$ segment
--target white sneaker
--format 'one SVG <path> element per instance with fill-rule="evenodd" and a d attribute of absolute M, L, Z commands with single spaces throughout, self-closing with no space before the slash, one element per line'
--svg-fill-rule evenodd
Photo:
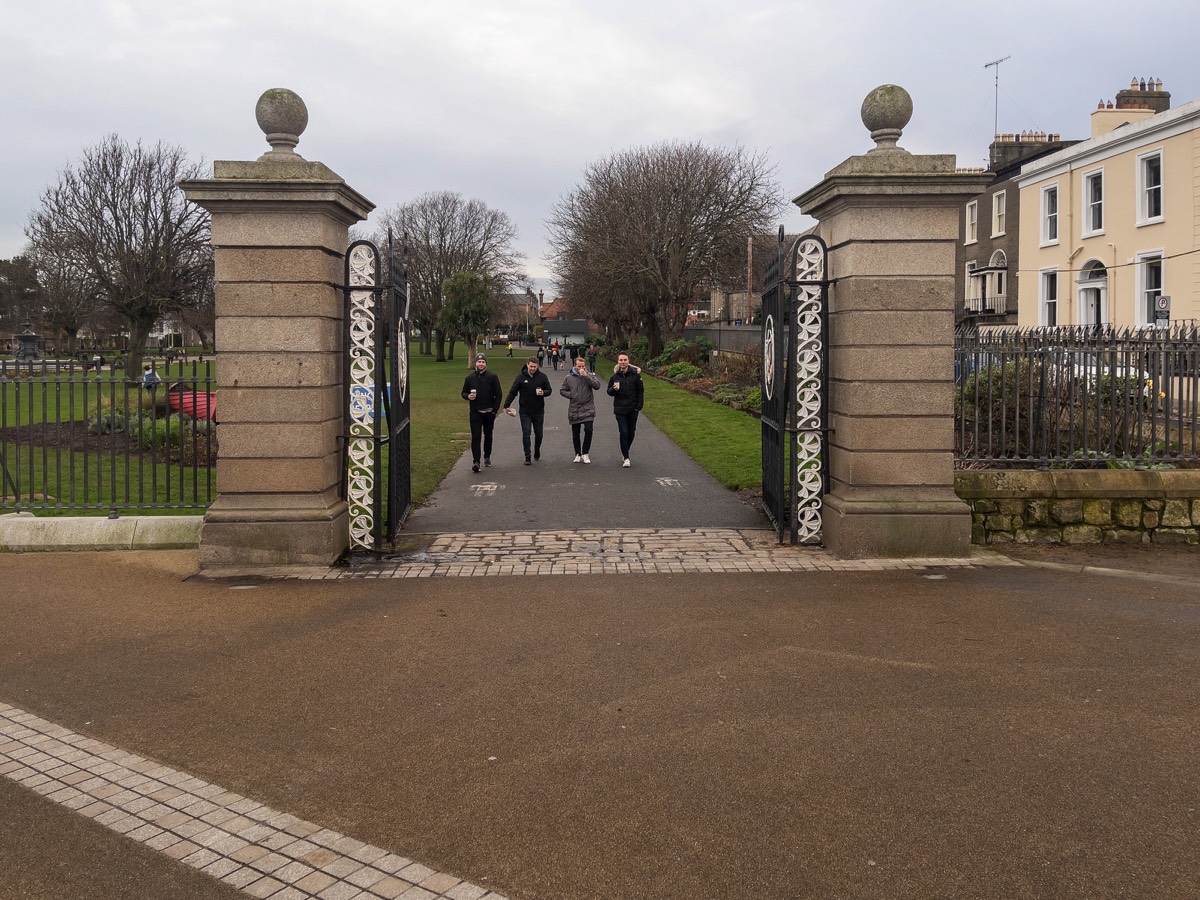
<path fill-rule="evenodd" d="M 622 467 L 626 467 L 627 468 L 631 466 L 631 464 L 629 458 L 625 458 L 622 464 Z"/>
<path fill-rule="evenodd" d="M 573 462 L 575 463 L 579 463 L 585 460 L 583 457 L 577 454 L 574 458 Z"/>
<path fill-rule="evenodd" d="M 585 464 L 590 464 L 591 460 L 588 454 L 583 454 L 582 458 L 582 462 Z"/>

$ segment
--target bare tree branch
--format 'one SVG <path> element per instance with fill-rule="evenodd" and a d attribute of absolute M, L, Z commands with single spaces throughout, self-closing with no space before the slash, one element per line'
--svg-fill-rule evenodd
<path fill-rule="evenodd" d="M 478 273 L 486 277 L 496 295 L 508 293 L 528 280 L 522 266 L 523 256 L 512 247 L 518 235 L 516 226 L 505 212 L 491 209 L 479 199 L 466 200 L 459 193 L 440 191 L 425 194 L 408 203 L 399 205 L 383 213 L 377 235 L 385 235 L 389 226 L 397 238 L 403 234 L 409 247 L 410 318 L 425 336 L 436 334 L 438 361 L 445 360 L 445 332 L 438 320 L 444 304 L 443 286 L 455 273 L 465 271 Z M 430 348 L 427 337 L 421 349 L 428 354 Z"/>
<path fill-rule="evenodd" d="M 587 166 L 582 183 L 553 207 L 549 221 L 551 264 L 562 285 L 569 309 L 576 315 L 585 315 L 621 335 L 645 332 L 652 356 L 660 352 L 664 335 L 680 333 L 695 292 L 703 285 L 730 281 L 745 268 L 746 236 L 767 231 L 785 202 L 766 156 L 749 154 L 743 149 L 708 148 L 700 143 L 667 143 L 620 152 Z"/>
<path fill-rule="evenodd" d="M 151 147 L 129 144 L 113 134 L 99 144 L 86 150 L 79 164 L 62 170 L 58 183 L 45 191 L 25 230 L 37 255 L 44 258 L 57 257 L 64 270 L 85 274 L 95 282 L 101 303 L 124 318 L 130 327 L 130 351 L 126 364 L 126 377 L 136 379 L 149 333 L 163 314 L 195 303 L 203 292 L 209 246 L 209 215 L 200 207 L 187 203 L 177 185 L 181 179 L 201 176 L 200 164 L 189 162 L 182 148 L 159 143 Z"/>

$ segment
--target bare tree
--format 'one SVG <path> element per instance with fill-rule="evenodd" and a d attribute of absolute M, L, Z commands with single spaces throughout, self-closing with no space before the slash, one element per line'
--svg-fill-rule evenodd
<path fill-rule="evenodd" d="M 26 322 L 33 322 L 39 319 L 42 300 L 35 264 L 27 252 L 9 259 L 0 259 L 0 328 L 6 331 L 18 332 Z"/>
<path fill-rule="evenodd" d="M 425 194 L 413 201 L 399 205 L 381 214 L 377 244 L 390 226 L 395 237 L 405 236 L 409 249 L 410 319 L 422 332 L 421 353 L 431 353 L 430 335 L 434 335 L 438 362 L 446 359 L 445 345 L 447 334 L 438 319 L 444 305 L 443 286 L 456 272 L 469 271 L 486 276 L 495 294 L 507 293 L 527 280 L 521 264 L 523 256 L 512 247 L 517 237 L 516 226 L 505 212 L 491 209 L 479 199 L 466 200 L 459 193 L 440 191 Z"/>
<path fill-rule="evenodd" d="M 698 284 L 728 280 L 745 267 L 746 236 L 768 230 L 785 203 L 766 156 L 748 154 L 743 148 L 710 148 L 698 143 L 669 142 L 614 154 L 586 167 L 582 184 L 556 204 L 549 219 L 551 262 L 575 314 L 583 313 L 621 335 L 645 332 L 651 357 L 660 353 L 664 336 L 680 333 Z"/>
<path fill-rule="evenodd" d="M 77 348 L 78 333 L 96 310 L 99 293 L 97 282 L 90 273 L 73 265 L 66 254 L 48 252 L 48 248 L 42 246 L 33 257 L 43 300 L 41 319 L 43 328 L 66 336 L 69 352 L 73 354 Z"/>
<path fill-rule="evenodd" d="M 124 318 L 129 327 L 130 350 L 126 362 L 126 378 L 137 378 L 149 334 L 163 313 L 183 308 L 198 299 L 197 285 L 204 277 L 209 241 L 209 216 L 201 207 L 187 203 L 177 185 L 181 179 L 201 176 L 201 164 L 189 162 L 182 148 L 159 143 L 151 147 L 130 144 L 113 134 L 96 146 L 85 150 L 80 164 L 63 169 L 56 184 L 45 191 L 25 230 L 38 256 L 58 255 L 69 270 L 84 273 L 95 280 L 101 303 Z"/>
<path fill-rule="evenodd" d="M 202 349 L 206 352 L 215 351 L 215 329 L 216 325 L 215 302 L 215 271 L 213 255 L 209 244 L 204 253 L 205 258 L 202 271 L 193 286 L 194 296 L 177 312 L 180 323 L 191 330 L 199 338 Z"/>

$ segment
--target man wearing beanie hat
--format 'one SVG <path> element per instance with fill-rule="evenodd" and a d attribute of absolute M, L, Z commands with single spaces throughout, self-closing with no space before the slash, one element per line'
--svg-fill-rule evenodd
<path fill-rule="evenodd" d="M 465 379 L 461 395 L 470 405 L 470 420 L 473 472 L 480 472 L 481 446 L 484 465 L 490 467 L 495 417 L 501 404 L 503 394 L 498 377 L 487 369 L 487 358 L 482 352 L 476 355 L 474 369 Z"/>

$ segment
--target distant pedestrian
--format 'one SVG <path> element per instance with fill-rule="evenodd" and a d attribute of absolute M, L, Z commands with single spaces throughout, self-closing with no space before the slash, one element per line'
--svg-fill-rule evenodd
<path fill-rule="evenodd" d="M 591 464 L 589 454 L 593 433 L 593 424 L 596 414 L 594 391 L 601 389 L 600 379 L 593 372 L 589 371 L 585 359 L 576 357 L 574 366 L 564 379 L 558 392 L 569 399 L 568 419 L 572 432 L 572 438 L 575 454 L 573 463 Z"/>
<path fill-rule="evenodd" d="M 544 363 L 546 354 L 545 347 L 542 343 L 539 343 L 537 347 L 536 356 L 540 367 Z"/>
<path fill-rule="evenodd" d="M 559 348 L 557 342 L 551 347 L 551 358 L 553 370 L 557 371 L 559 367 Z"/>
<path fill-rule="evenodd" d="M 631 467 L 630 450 L 635 438 L 638 415 L 643 408 L 644 396 L 644 388 L 640 375 L 640 369 L 630 365 L 628 353 L 623 352 L 618 355 L 617 367 L 608 381 L 607 392 L 614 399 L 614 414 L 617 422 L 623 467 Z"/>
<path fill-rule="evenodd" d="M 145 363 L 142 380 L 143 387 L 150 389 L 157 387 L 160 384 L 161 380 L 154 367 L 149 363 Z"/>
<path fill-rule="evenodd" d="M 493 442 L 493 432 L 495 419 L 503 394 L 499 380 L 495 373 L 488 371 L 486 355 L 481 353 L 476 355 L 475 368 L 465 379 L 461 395 L 470 405 L 471 448 L 473 463 L 472 472 L 479 472 L 482 446 L 483 465 L 490 467 Z"/>
<path fill-rule="evenodd" d="M 598 351 L 594 343 L 589 346 L 587 353 L 587 361 L 588 369 L 594 372 L 596 367 L 596 363 L 598 356 Z"/>
<path fill-rule="evenodd" d="M 513 342 L 510 340 L 507 345 L 507 357 L 513 357 Z"/>
<path fill-rule="evenodd" d="M 543 436 L 544 410 L 545 398 L 553 393 L 549 378 L 540 370 L 538 360 L 534 357 L 530 357 L 515 379 L 504 401 L 504 409 L 509 416 L 517 415 L 510 405 L 519 394 L 520 416 L 525 465 L 531 465 L 531 460 L 539 460 Z M 534 437 L 531 455 L 531 431 Z"/>

